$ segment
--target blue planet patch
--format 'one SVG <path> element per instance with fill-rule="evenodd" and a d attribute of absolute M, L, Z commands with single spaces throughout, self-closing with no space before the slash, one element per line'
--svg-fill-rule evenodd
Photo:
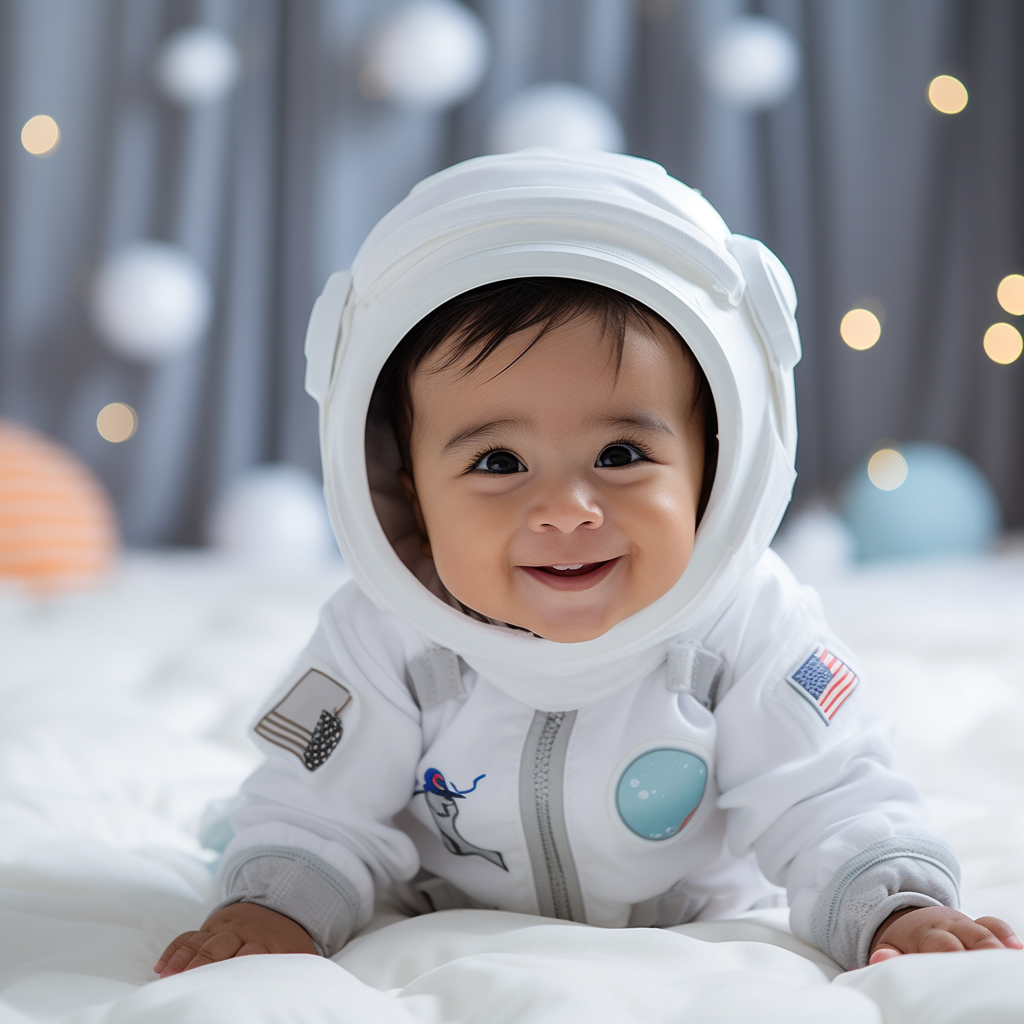
<path fill-rule="evenodd" d="M 705 791 L 707 778 L 707 766 L 701 758 L 681 750 L 668 748 L 650 751 L 635 759 L 625 770 L 619 782 L 617 792 L 617 808 L 623 821 L 631 831 L 646 839 L 663 840 L 675 836 L 687 823 L 698 807 Z"/>

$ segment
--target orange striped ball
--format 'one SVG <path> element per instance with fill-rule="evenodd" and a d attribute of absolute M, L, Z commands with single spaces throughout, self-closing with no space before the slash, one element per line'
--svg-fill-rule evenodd
<path fill-rule="evenodd" d="M 108 494 L 92 473 L 68 450 L 36 432 L 14 422 L 0 419 L 0 578 L 14 579 L 38 591 L 56 591 L 91 584 L 109 571 L 120 545 L 116 514 Z"/>

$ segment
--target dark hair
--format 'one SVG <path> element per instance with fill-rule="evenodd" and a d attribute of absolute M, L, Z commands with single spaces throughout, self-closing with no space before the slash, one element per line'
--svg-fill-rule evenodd
<path fill-rule="evenodd" d="M 698 523 L 705 509 L 715 474 L 718 450 L 716 410 L 705 373 L 678 332 L 653 310 L 627 295 L 590 282 L 564 278 L 534 277 L 512 279 L 488 284 L 456 296 L 429 313 L 408 332 L 389 357 L 377 379 L 370 408 L 392 425 L 406 472 L 412 472 L 409 449 L 412 427 L 411 379 L 415 371 L 426 358 L 448 340 L 453 342 L 452 351 L 441 368 L 448 368 L 473 353 L 463 372 L 469 373 L 487 359 L 510 335 L 537 327 L 535 338 L 508 366 L 523 356 L 544 334 L 581 316 L 599 321 L 604 335 L 613 342 L 616 369 L 621 361 L 627 327 L 648 331 L 658 323 L 676 337 L 692 366 L 695 380 L 692 413 L 704 432 L 704 475 L 697 513 Z"/>

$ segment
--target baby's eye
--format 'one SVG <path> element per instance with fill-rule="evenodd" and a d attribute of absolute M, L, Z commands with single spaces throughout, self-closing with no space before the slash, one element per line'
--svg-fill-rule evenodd
<path fill-rule="evenodd" d="M 482 455 L 472 468 L 473 470 L 502 475 L 521 472 L 525 472 L 527 468 L 514 454 L 505 450 L 493 450 Z"/>
<path fill-rule="evenodd" d="M 649 461 L 648 455 L 637 446 L 629 443 L 619 442 L 605 447 L 598 457 L 595 466 L 601 468 L 612 468 L 624 466 L 641 461 Z"/>

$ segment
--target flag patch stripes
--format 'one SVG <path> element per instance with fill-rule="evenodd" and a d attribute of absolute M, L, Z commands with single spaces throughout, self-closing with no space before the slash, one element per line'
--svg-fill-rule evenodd
<path fill-rule="evenodd" d="M 809 702 L 828 725 L 858 685 L 859 678 L 845 663 L 834 655 L 823 645 L 819 644 L 787 678 L 791 686 Z"/>

